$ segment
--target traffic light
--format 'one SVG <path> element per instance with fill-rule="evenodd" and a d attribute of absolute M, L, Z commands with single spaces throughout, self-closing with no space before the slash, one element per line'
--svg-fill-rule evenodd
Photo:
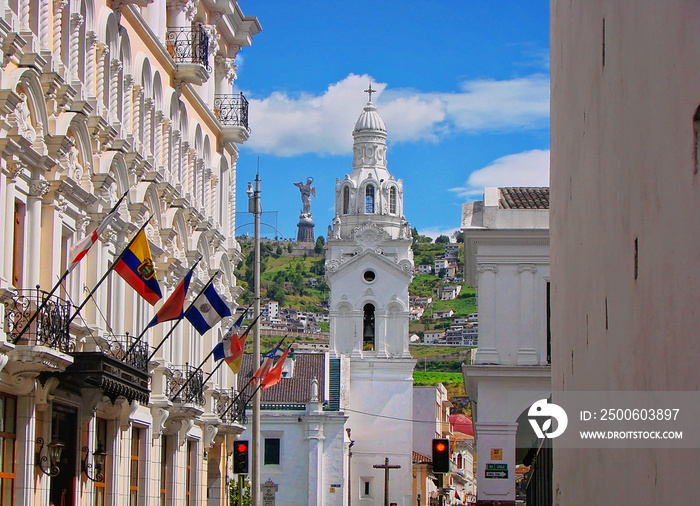
<path fill-rule="evenodd" d="M 449 472 L 450 466 L 450 451 L 449 440 L 445 438 L 437 438 L 432 440 L 432 450 L 433 472 L 438 473 L 445 473 Z"/>
<path fill-rule="evenodd" d="M 239 440 L 234 443 L 233 470 L 235 474 L 248 474 L 248 441 Z"/>

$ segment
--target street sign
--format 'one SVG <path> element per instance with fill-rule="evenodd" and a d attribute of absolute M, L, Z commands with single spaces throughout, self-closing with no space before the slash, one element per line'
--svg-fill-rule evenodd
<path fill-rule="evenodd" d="M 501 464 L 487 463 L 485 471 L 485 478 L 490 479 L 508 479 L 508 464 Z"/>

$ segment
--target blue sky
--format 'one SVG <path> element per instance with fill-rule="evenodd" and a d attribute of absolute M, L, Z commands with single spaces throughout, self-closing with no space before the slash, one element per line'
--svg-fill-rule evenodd
<path fill-rule="evenodd" d="M 311 205 L 316 235 L 324 235 L 334 215 L 334 183 L 352 170 L 352 128 L 368 98 L 364 91 L 370 82 L 379 92 L 372 97 L 388 129 L 388 170 L 404 183 L 404 210 L 407 220 L 423 234 L 434 236 L 459 228 L 462 203 L 481 198 L 484 186 L 548 185 L 549 157 L 549 1 L 440 0 L 433 2 L 406 0 L 239 0 L 245 16 L 256 16 L 264 29 L 239 53 L 235 91 L 242 91 L 249 100 L 250 139 L 241 146 L 237 169 L 239 210 L 246 210 L 246 182 L 254 179 L 259 158 L 263 213 L 261 234 L 268 236 L 296 237 L 296 224 L 302 207 L 298 189 L 292 184 L 313 176 L 317 195 Z M 251 214 L 237 214 L 237 234 L 252 233 Z"/>

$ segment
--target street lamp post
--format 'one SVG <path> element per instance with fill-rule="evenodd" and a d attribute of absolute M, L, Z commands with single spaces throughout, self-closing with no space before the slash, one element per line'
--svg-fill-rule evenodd
<path fill-rule="evenodd" d="M 261 214 L 260 197 L 260 178 L 258 172 L 255 179 L 255 189 L 249 182 L 247 193 L 249 200 L 249 212 L 254 213 L 254 315 L 260 315 L 260 218 Z M 252 410 L 253 417 L 251 444 L 252 448 L 251 471 L 251 497 L 253 506 L 260 506 L 260 474 L 261 464 L 260 460 L 261 452 L 260 430 L 261 416 L 261 392 L 253 397 Z M 256 322 L 254 329 L 253 363 L 256 368 L 260 363 L 261 358 L 260 345 L 260 325 Z"/>

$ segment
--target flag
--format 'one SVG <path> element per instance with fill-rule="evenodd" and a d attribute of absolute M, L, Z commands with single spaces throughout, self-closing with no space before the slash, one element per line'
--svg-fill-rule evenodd
<path fill-rule="evenodd" d="M 244 353 L 246 337 L 248 333 L 247 331 L 239 338 L 237 334 L 233 334 L 230 339 L 230 344 L 228 347 L 227 354 L 224 359 L 229 368 L 235 373 L 239 372 L 242 364 L 242 360 Z"/>
<path fill-rule="evenodd" d="M 260 367 L 256 371 L 253 375 L 251 383 L 256 386 L 258 382 L 264 378 L 273 366 L 273 361 L 279 350 L 281 343 L 280 343 L 268 353 L 266 354 L 262 363 Z"/>
<path fill-rule="evenodd" d="M 113 209 L 102 221 L 94 231 L 72 246 L 69 253 L 69 257 L 72 258 L 71 262 L 68 267 L 68 272 L 72 271 L 86 254 L 99 237 L 109 225 L 113 218 L 118 215 L 118 205 L 115 205 Z"/>
<path fill-rule="evenodd" d="M 117 273 L 140 295 L 152 305 L 162 298 L 162 294 L 155 273 L 155 267 L 152 258 L 148 241 L 144 230 L 142 229 L 121 256 L 114 268 Z"/>
<path fill-rule="evenodd" d="M 461 500 L 461 499 L 456 489 L 455 492 L 455 499 L 457 500 Z"/>
<path fill-rule="evenodd" d="M 262 380 L 262 387 L 263 391 L 264 391 L 279 383 L 282 377 L 282 370 L 286 359 L 291 349 L 291 345 L 277 361 L 273 367 L 269 371 L 266 376 Z"/>
<path fill-rule="evenodd" d="M 231 316 L 231 311 L 227 304 L 223 301 L 214 288 L 213 284 L 210 284 L 197 298 L 185 313 L 185 316 L 200 334 L 203 335 L 222 319 L 227 316 Z"/>
<path fill-rule="evenodd" d="M 174 291 L 145 328 L 149 328 L 163 322 L 181 319 L 184 313 L 184 305 L 186 296 L 192 276 L 192 270 L 185 275 Z"/>

